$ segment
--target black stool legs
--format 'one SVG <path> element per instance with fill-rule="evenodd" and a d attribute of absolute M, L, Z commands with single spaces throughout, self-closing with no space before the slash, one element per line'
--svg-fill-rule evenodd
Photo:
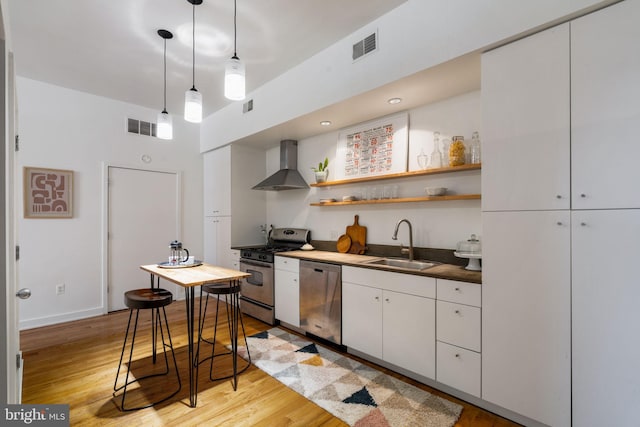
<path fill-rule="evenodd" d="M 233 377 L 233 389 L 237 390 L 237 375 L 245 371 L 251 364 L 251 358 L 248 345 L 243 321 L 239 305 L 239 297 L 240 287 L 238 284 L 232 285 L 223 284 L 204 285 L 202 290 L 206 292 L 207 296 L 203 315 L 200 324 L 198 350 L 200 346 L 200 341 L 206 342 L 212 346 L 211 355 L 202 360 L 196 357 L 196 363 L 202 363 L 210 359 L 210 369 L 209 376 L 212 381 L 225 379 Z M 224 296 L 224 301 L 227 306 L 226 312 L 227 316 L 227 321 L 231 342 L 229 351 L 216 354 L 215 349 L 221 296 Z M 203 332 L 209 300 L 209 295 L 217 295 L 216 302 L 214 333 L 212 341 L 203 338 Z M 231 355 L 233 367 L 232 374 L 224 376 L 214 376 L 213 364 L 216 357 L 224 356 Z M 240 370 L 238 370 L 238 356 L 237 352 L 238 344 L 238 326 L 241 327 L 248 359 L 246 365 Z"/>
<path fill-rule="evenodd" d="M 166 315 L 165 306 L 172 302 L 172 294 L 168 291 L 161 289 L 139 289 L 125 292 L 125 303 L 130 309 L 129 317 L 114 386 L 113 396 L 116 397 L 116 393 L 122 390 L 122 395 L 120 407 L 121 411 L 131 411 L 150 407 L 165 401 L 174 396 L 181 390 L 181 383 L 177 364 Z M 165 371 L 145 375 L 131 380 L 129 378 L 133 355 L 140 309 L 151 309 L 152 321 L 152 363 L 156 364 L 157 354 L 157 343 L 158 333 L 162 341 L 162 346 L 165 362 Z M 127 394 L 127 389 L 131 384 L 149 378 L 168 375 L 170 370 L 167 348 L 171 350 L 174 368 L 178 383 L 177 389 L 168 395 L 158 400 L 143 406 L 126 407 L 125 401 Z M 118 387 L 118 382 L 135 310 L 135 315 L 125 378 L 123 384 Z M 165 327 L 167 339 L 165 341 Z"/>

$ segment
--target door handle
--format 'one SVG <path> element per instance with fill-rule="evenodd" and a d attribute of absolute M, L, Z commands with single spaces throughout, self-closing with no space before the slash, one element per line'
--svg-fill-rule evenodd
<path fill-rule="evenodd" d="M 21 288 L 16 294 L 17 297 L 21 299 L 28 299 L 31 295 L 31 290 L 27 288 Z"/>

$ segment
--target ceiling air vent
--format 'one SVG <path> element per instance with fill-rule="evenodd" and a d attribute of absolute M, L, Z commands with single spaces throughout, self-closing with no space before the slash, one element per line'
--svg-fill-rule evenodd
<path fill-rule="evenodd" d="M 375 32 L 370 35 L 359 41 L 353 45 L 353 52 L 352 57 L 354 61 L 376 50 L 377 48 L 377 33 Z"/>
<path fill-rule="evenodd" d="M 135 119 L 127 118 L 127 132 L 142 135 L 156 137 L 156 124 L 154 123 L 144 121 Z"/>

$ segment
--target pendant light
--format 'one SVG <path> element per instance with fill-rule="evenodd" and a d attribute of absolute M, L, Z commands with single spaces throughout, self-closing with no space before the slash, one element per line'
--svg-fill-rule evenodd
<path fill-rule="evenodd" d="M 192 67 L 193 81 L 192 88 L 185 92 L 185 105 L 184 116 L 185 120 L 194 123 L 200 123 L 202 120 L 202 104 L 203 100 L 202 95 L 195 87 L 195 6 L 201 4 L 203 0 L 186 0 L 193 5 L 192 32 Z"/>
<path fill-rule="evenodd" d="M 224 90 L 226 98 L 236 101 L 245 99 L 245 67 L 238 57 L 236 52 L 237 48 L 237 5 L 236 0 L 234 0 L 234 54 L 227 62 L 225 68 L 225 86 Z"/>
<path fill-rule="evenodd" d="M 167 39 L 171 39 L 174 35 L 169 31 L 162 29 L 157 31 L 159 36 L 164 39 L 164 103 L 162 112 L 158 114 L 157 121 L 157 137 L 161 139 L 171 140 L 173 136 L 172 119 L 166 109 L 166 43 Z"/>

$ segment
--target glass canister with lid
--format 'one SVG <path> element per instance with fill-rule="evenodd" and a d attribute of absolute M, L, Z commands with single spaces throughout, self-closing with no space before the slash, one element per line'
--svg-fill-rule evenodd
<path fill-rule="evenodd" d="M 459 166 L 465 164 L 465 151 L 464 136 L 455 136 L 452 138 L 452 142 L 449 148 L 449 166 Z"/>

